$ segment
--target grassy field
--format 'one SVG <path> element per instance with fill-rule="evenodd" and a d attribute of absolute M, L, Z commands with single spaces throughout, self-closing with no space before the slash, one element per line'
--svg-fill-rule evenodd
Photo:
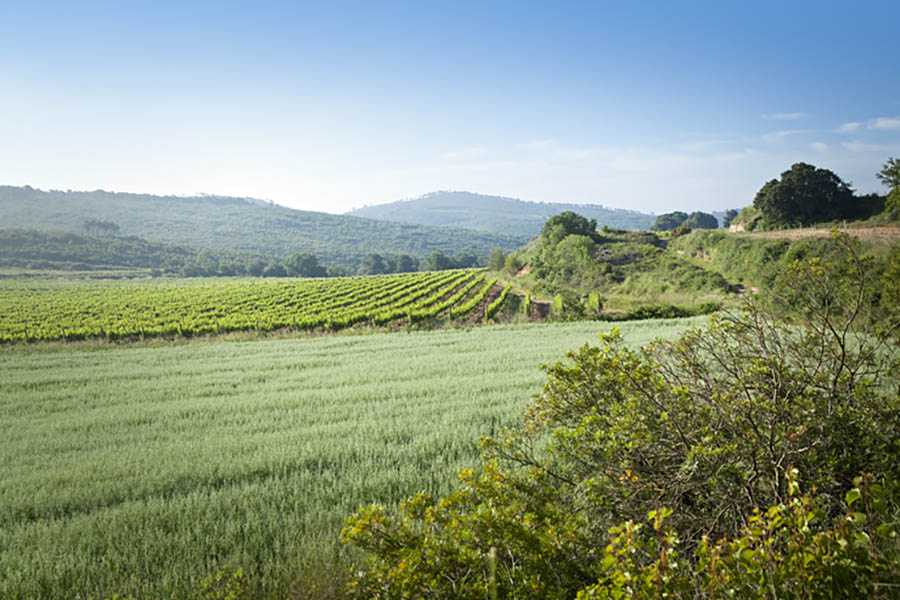
<path fill-rule="evenodd" d="M 499 427 L 514 424 L 544 379 L 538 365 L 561 359 L 564 351 L 594 340 L 606 323 L 581 322 L 498 326 L 425 332 L 232 342 L 206 341 L 148 347 L 131 346 L 90 349 L 13 347 L 0 352 L 0 466 L 0 598 L 101 598 L 117 593 L 143 598 L 195 598 L 203 580 L 226 563 L 244 568 L 253 597 L 323 597 L 352 559 L 335 541 L 345 517 L 369 501 L 390 504 L 421 489 L 437 494 L 447 492 L 458 470 L 477 461 L 477 438 Z M 673 336 L 700 319 L 620 324 L 627 342 L 639 346 L 658 336 Z"/>

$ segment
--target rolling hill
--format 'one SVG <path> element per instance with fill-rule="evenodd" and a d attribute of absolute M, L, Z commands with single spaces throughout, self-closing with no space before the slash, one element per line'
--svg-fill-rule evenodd
<path fill-rule="evenodd" d="M 101 190 L 91 192 L 45 191 L 29 187 L 0 186 L 0 227 L 73 232 L 81 232 L 85 222 L 93 219 L 113 223 L 121 236 L 138 236 L 150 241 L 189 245 L 195 247 L 220 248 L 284 257 L 297 253 L 312 253 L 324 264 L 342 265 L 355 268 L 368 253 L 401 254 L 423 257 L 437 250 L 451 256 L 469 252 L 485 259 L 495 246 L 510 251 L 528 240 L 525 236 L 501 235 L 447 227 L 435 227 L 292 209 L 253 199 L 215 196 L 181 197 L 109 192 Z"/>
<path fill-rule="evenodd" d="M 473 230 L 529 238 L 539 234 L 546 219 L 565 211 L 572 211 L 589 218 L 596 219 L 599 226 L 608 225 L 612 227 L 626 229 L 649 229 L 655 219 L 655 215 L 620 209 L 612 209 L 597 205 L 528 202 L 512 198 L 484 195 L 460 191 L 438 191 L 414 199 L 364 207 L 345 213 L 353 216 L 421 225 L 459 227 Z"/>

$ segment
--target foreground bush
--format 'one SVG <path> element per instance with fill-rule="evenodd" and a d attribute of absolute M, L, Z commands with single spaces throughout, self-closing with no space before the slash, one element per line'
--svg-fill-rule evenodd
<path fill-rule="evenodd" d="M 706 329 L 691 331 L 675 342 L 659 342 L 636 353 L 624 348 L 617 333 L 601 336 L 601 344 L 568 354 L 572 363 L 548 366 L 548 382 L 527 413 L 523 427 L 483 440 L 485 466 L 462 474 L 460 488 L 438 502 L 421 493 L 391 513 L 378 506 L 365 507 L 349 520 L 342 538 L 368 553 L 368 567 L 354 576 L 351 588 L 363 597 L 489 597 L 598 598 L 683 596 L 822 597 L 814 590 L 858 591 L 888 597 L 897 579 L 896 501 L 871 479 L 900 481 L 900 419 L 893 325 L 878 313 L 868 266 L 850 240 L 842 237 L 842 259 L 829 263 L 816 258 L 793 266 L 768 298 L 749 304 L 742 315 L 717 315 Z M 865 513 L 849 506 L 865 495 Z M 877 474 L 853 483 L 861 471 Z M 814 499 L 798 495 L 801 488 L 814 493 Z M 641 527 L 649 514 L 654 526 Z"/>

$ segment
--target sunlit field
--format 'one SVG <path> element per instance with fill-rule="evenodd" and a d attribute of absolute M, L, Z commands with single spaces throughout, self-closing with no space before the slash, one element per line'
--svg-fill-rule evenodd
<path fill-rule="evenodd" d="M 532 394 L 539 392 L 544 378 L 539 365 L 563 358 L 564 351 L 582 345 L 610 326 L 599 322 L 508 325 L 424 332 L 231 342 L 207 341 L 149 347 L 128 346 L 93 349 L 10 347 L 0 353 L 0 465 L 0 598 L 103 598 L 117 593 L 156 598 L 195 596 L 205 578 L 227 563 L 243 569 L 254 597 L 321 595 L 353 560 L 336 542 L 344 519 L 359 506 L 372 502 L 391 504 L 421 489 L 436 494 L 447 493 L 460 469 L 478 460 L 477 439 L 518 421 Z M 658 336 L 672 336 L 702 319 L 620 323 L 626 342 L 637 347 Z"/>

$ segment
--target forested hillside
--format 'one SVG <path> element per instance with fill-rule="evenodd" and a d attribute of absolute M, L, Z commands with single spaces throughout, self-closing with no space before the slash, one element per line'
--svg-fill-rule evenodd
<path fill-rule="evenodd" d="M 145 271 L 149 274 L 214 275 L 260 275 L 270 263 L 282 262 L 264 255 L 225 249 L 201 250 L 187 246 L 147 241 L 137 237 L 117 237 L 71 233 L 15 229 L 0 229 L 0 269 L 16 271 L 113 271 L 119 274 L 129 271 Z"/>
<path fill-rule="evenodd" d="M 439 191 L 413 199 L 372 206 L 366 206 L 347 213 L 354 216 L 399 222 L 425 225 L 458 227 L 500 234 L 519 236 L 529 239 L 535 235 L 539 235 L 545 221 L 550 217 L 565 211 L 572 211 L 587 217 L 597 219 L 597 224 L 626 229 L 650 229 L 656 216 L 635 211 L 608 208 L 598 205 L 582 205 L 558 203 L 542 203 L 528 202 L 512 198 L 477 194 L 460 191 Z"/>
<path fill-rule="evenodd" d="M 525 238 L 490 234 L 461 229 L 393 223 L 349 216 L 296 210 L 251 199 L 227 197 L 180 197 L 108 192 L 100 190 L 91 192 L 45 191 L 28 187 L 0 186 L 0 222 L 4 227 L 82 232 L 86 223 L 99 221 L 114 224 L 120 236 L 140 236 L 147 240 L 211 248 L 223 248 L 283 257 L 295 254 L 313 253 L 323 264 L 348 266 L 355 269 L 369 253 L 404 254 L 420 257 L 439 251 L 449 256 L 472 253 L 484 259 L 494 247 L 510 250 L 522 244 Z"/>

